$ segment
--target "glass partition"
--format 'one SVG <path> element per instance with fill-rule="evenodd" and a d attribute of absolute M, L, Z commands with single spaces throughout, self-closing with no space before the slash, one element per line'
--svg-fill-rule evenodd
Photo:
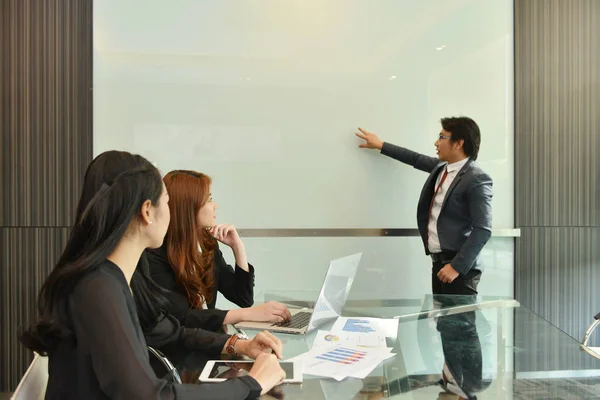
<path fill-rule="evenodd" d="M 94 155 L 110 149 L 122 149 L 145 155 L 165 173 L 174 169 L 195 169 L 213 177 L 212 196 L 219 205 L 218 222 L 232 224 L 252 237 L 245 239 L 250 261 L 257 267 L 257 290 L 276 287 L 286 290 L 317 288 L 330 259 L 362 251 L 365 255 L 354 291 L 374 291 L 386 298 L 402 295 L 411 297 L 430 292 L 428 262 L 415 229 L 417 202 L 426 174 L 358 146 L 360 140 L 352 134 L 359 125 L 378 133 L 383 139 L 432 156 L 441 116 L 469 115 L 479 123 L 483 136 L 478 161 L 494 180 L 493 231 L 513 229 L 513 6 L 511 0 L 344 0 L 178 1 L 176 7 L 157 0 L 94 1 Z M 513 239 L 495 236 L 482 252 L 488 266 L 479 288 L 487 295 L 513 295 Z M 407 237 L 350 237 L 348 230 L 384 230 L 390 227 L 414 231 Z M 331 237 L 291 238 L 297 231 L 328 229 Z"/>

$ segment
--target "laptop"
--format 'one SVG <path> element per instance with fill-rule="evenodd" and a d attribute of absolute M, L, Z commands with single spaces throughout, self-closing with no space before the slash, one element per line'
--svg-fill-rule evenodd
<path fill-rule="evenodd" d="M 328 269 L 317 300 L 316 300 L 314 309 L 303 309 L 289 310 L 293 317 L 288 321 L 279 323 L 242 321 L 234 325 L 237 329 L 245 329 L 266 330 L 276 332 L 296 334 L 305 334 L 340 316 L 353 283 L 362 255 L 361 253 L 351 255 L 336 259 L 330 261 Z"/>

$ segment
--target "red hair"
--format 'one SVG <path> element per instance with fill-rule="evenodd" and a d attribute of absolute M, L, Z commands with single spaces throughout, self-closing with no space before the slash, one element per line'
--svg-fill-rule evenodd
<path fill-rule="evenodd" d="M 194 308 L 201 308 L 204 301 L 209 302 L 214 298 L 214 272 L 213 257 L 218 243 L 203 227 L 199 226 L 197 218 L 199 211 L 207 202 L 210 196 L 211 177 L 195 171 L 179 170 L 169 172 L 163 179 L 169 195 L 169 206 L 171 219 L 165 240 L 168 258 L 169 262 L 175 273 L 177 282 L 182 285 L 185 289 L 189 304 Z M 202 252 L 197 249 L 199 244 Z"/>

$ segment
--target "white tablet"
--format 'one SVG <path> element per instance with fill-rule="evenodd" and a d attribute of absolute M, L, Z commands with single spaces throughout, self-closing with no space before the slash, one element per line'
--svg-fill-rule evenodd
<path fill-rule="evenodd" d="M 227 379 L 237 377 L 246 376 L 254 364 L 254 360 L 212 360 L 207 362 L 199 378 L 200 381 L 205 382 L 221 382 Z M 302 383 L 302 371 L 298 363 L 290 361 L 279 361 L 282 368 L 286 373 L 286 379 L 282 382 L 287 383 Z"/>

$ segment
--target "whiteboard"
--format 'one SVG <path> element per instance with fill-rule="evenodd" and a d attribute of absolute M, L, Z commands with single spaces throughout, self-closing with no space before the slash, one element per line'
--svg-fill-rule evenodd
<path fill-rule="evenodd" d="M 466 115 L 477 121 L 483 134 L 479 162 L 494 180 L 493 228 L 513 228 L 513 0 L 367 0 L 235 1 L 181 0 L 171 4 L 156 0 L 105 0 L 94 2 L 94 155 L 110 149 L 123 149 L 146 156 L 165 173 L 173 169 L 195 169 L 213 177 L 213 197 L 219 205 L 218 220 L 244 228 L 416 228 L 416 203 L 427 175 L 377 153 L 359 148 L 353 133 L 359 125 L 378 134 L 382 139 L 433 156 L 440 117 Z"/>

